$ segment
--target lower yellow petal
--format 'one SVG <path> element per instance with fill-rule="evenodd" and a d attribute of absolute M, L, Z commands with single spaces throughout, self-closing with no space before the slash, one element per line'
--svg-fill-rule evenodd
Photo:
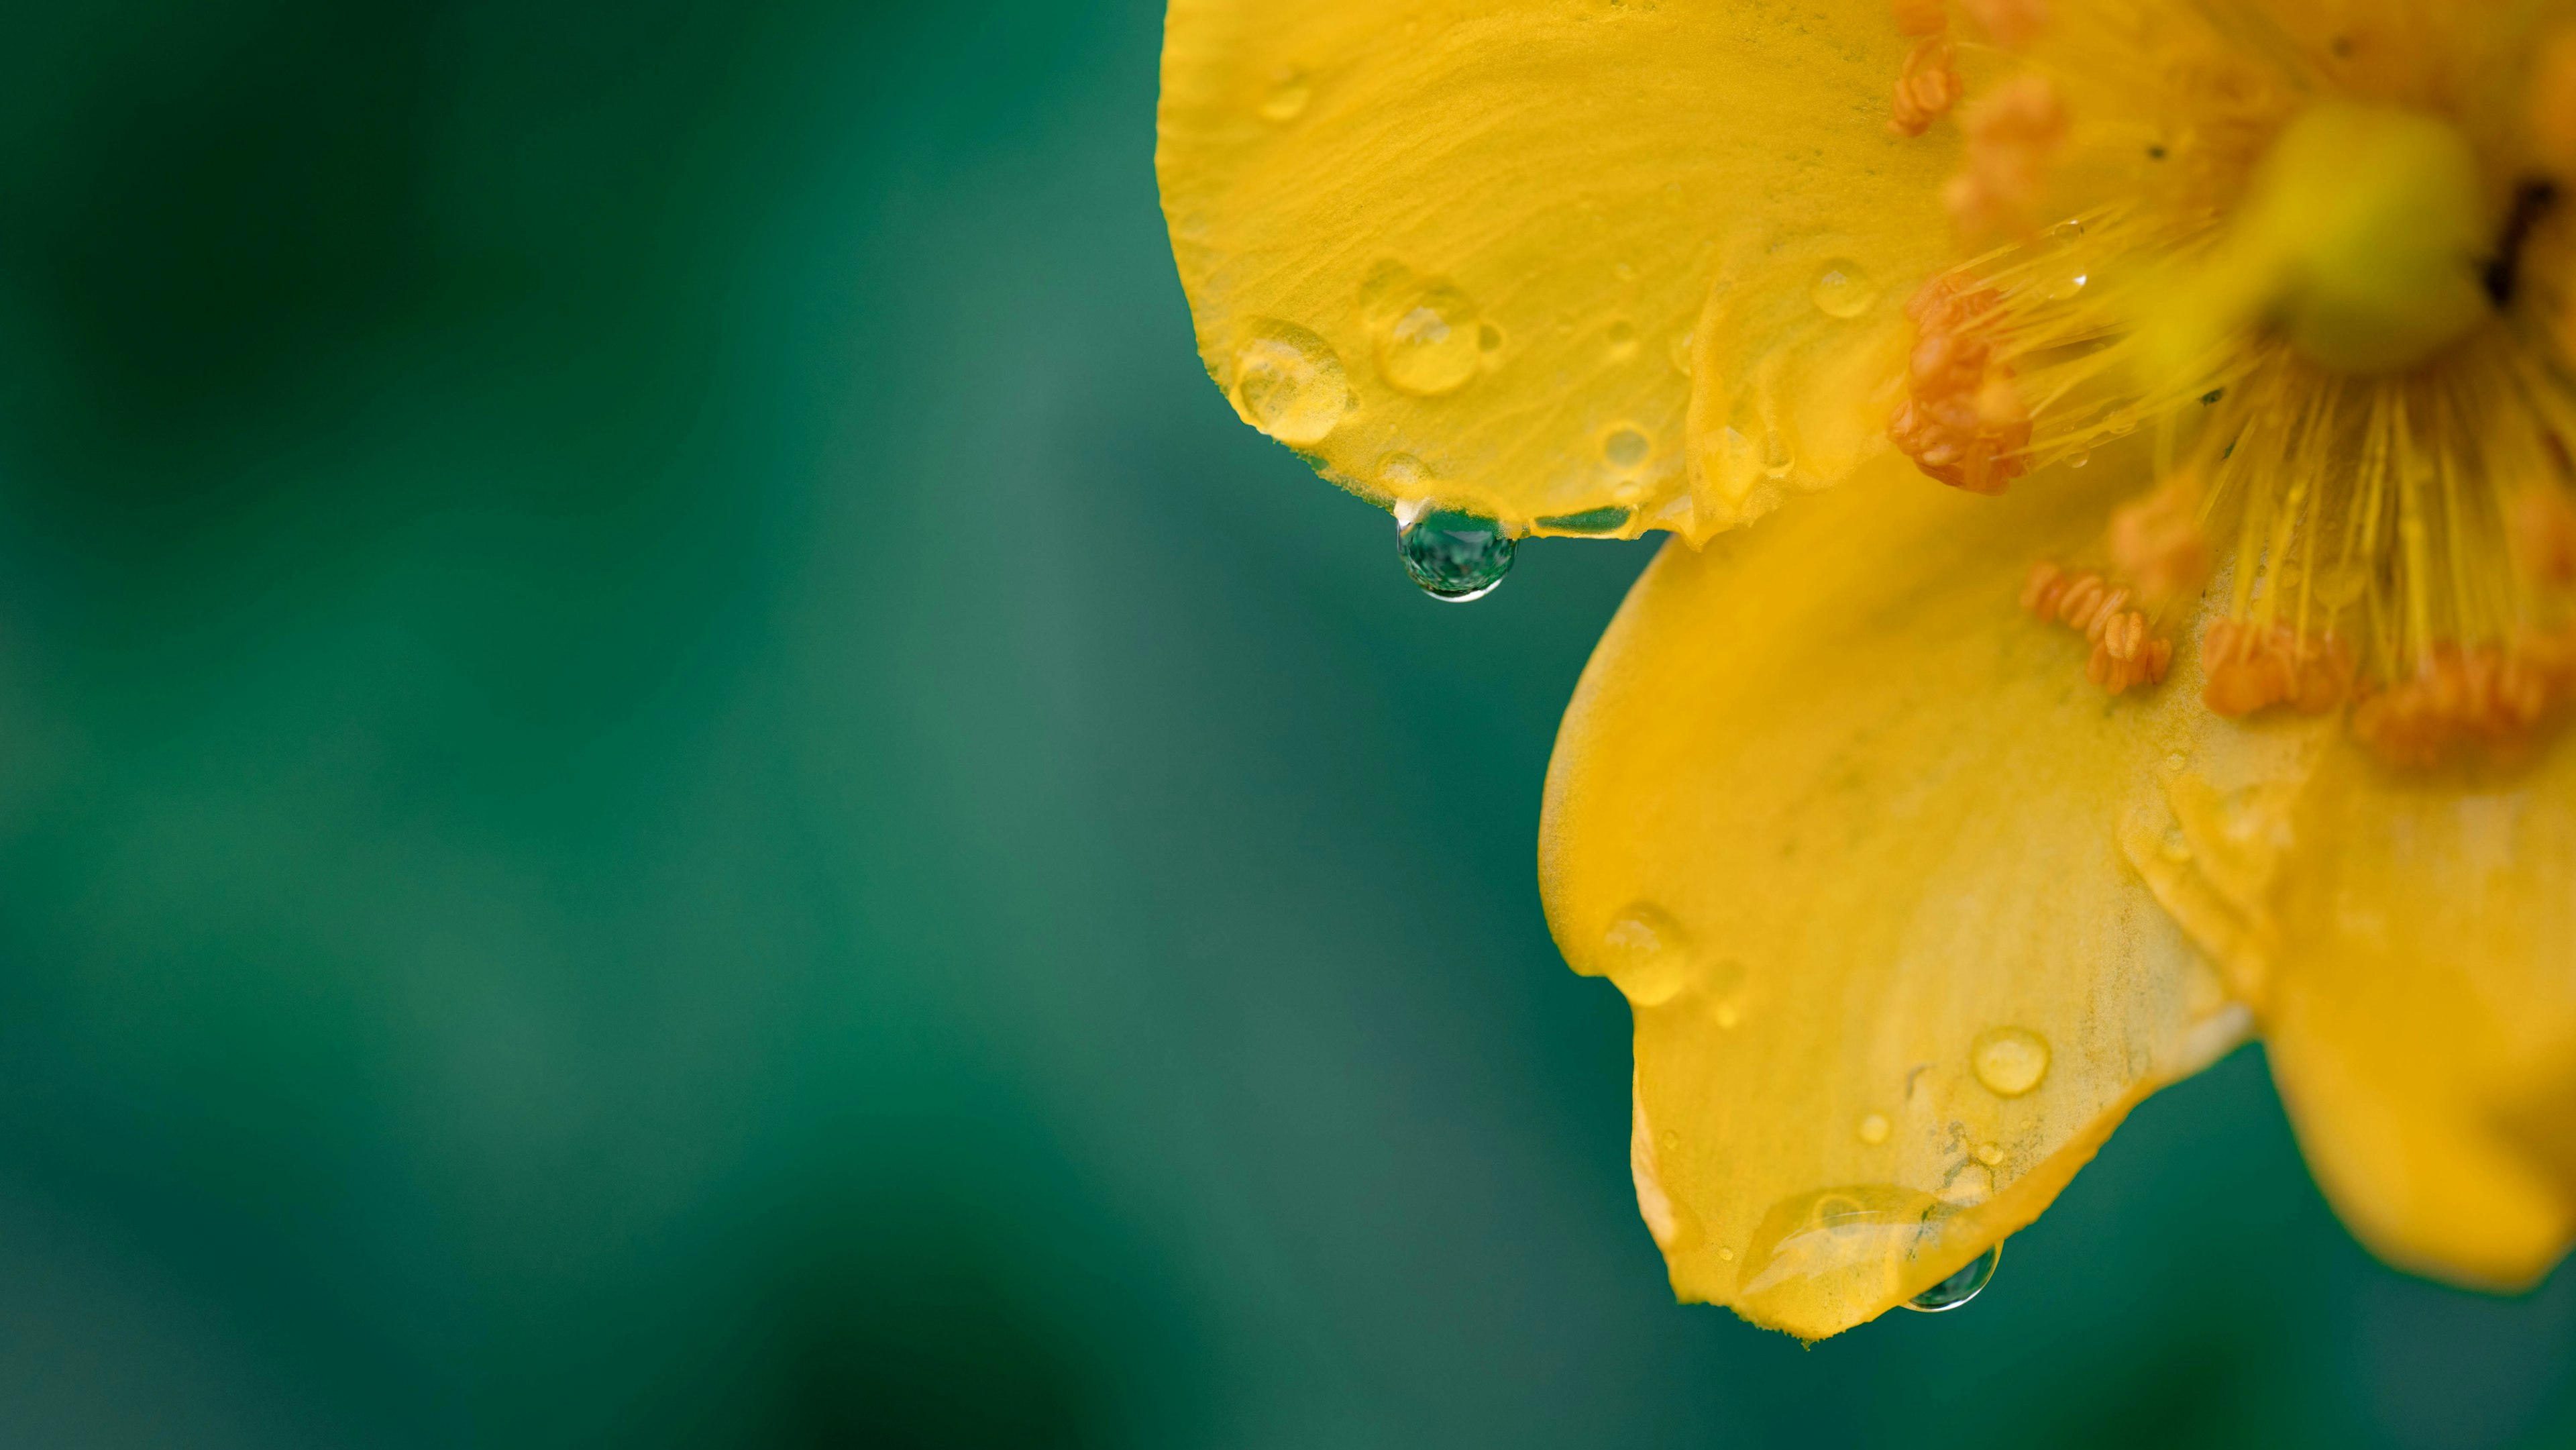
<path fill-rule="evenodd" d="M 2466 1286 L 2513 1290 L 2532 1285 L 2576 1242 L 2576 753 L 2564 744 L 2513 778 L 2483 780 L 2392 775 L 2349 748 L 2330 758 L 2300 810 L 2300 840 L 2280 886 L 2281 953 L 2263 1023 L 2276 1079 L 2317 1179 L 2354 1233 L 2389 1262 Z"/>
<path fill-rule="evenodd" d="M 2205 896 L 2202 926 L 2238 921 L 2242 861 L 2195 864 L 2187 818 L 2200 793 L 2272 789 L 2304 769 L 2312 726 L 2230 726 L 2202 710 L 2190 657 L 2159 690 L 2112 700 L 2085 680 L 2083 638 L 2026 617 L 2015 601 L 2028 562 L 2083 546 L 2101 526 L 2103 502 L 2058 483 L 1987 501 L 1935 486 L 1892 459 L 1699 553 L 1670 544 L 1635 588 L 1588 668 L 1559 737 L 1545 804 L 1541 870 L 1551 928 L 1577 971 L 1611 977 L 1636 1009 L 1637 1112 L 1632 1153 L 1641 1203 L 1683 1298 L 1727 1303 L 1752 1320 L 1813 1339 L 1870 1319 L 1934 1284 L 2039 1213 L 2137 1101 L 2239 1041 L 2249 1019 L 2159 896 Z"/>
<path fill-rule="evenodd" d="M 1858 367 L 1883 383 L 1902 377 L 1904 300 L 1951 247 L 1937 188 L 1957 160 L 1956 134 L 1892 135 L 1888 108 L 1908 44 L 1882 0 L 1822 0 L 1787 8 L 1720 0 L 1577 6 L 1554 0 L 1172 0 L 1167 18 L 1157 169 L 1176 256 L 1208 368 L 1247 421 L 1302 452 L 1331 480 L 1386 505 L 1427 502 L 1497 518 L 1516 531 L 1629 534 L 1660 527 L 1696 538 L 1759 513 L 1787 491 L 1824 485 L 1880 446 L 1890 400 L 1840 385 Z"/>

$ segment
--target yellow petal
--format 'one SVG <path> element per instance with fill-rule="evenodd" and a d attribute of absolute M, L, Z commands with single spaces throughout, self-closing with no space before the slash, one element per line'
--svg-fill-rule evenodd
<path fill-rule="evenodd" d="M 2397 1265 L 2466 1286 L 2513 1290 L 2534 1284 L 2576 1241 L 2576 754 L 2563 741 L 2525 774 L 2490 780 L 2391 775 L 2348 748 L 2329 759 L 2300 811 L 2300 841 L 2281 882 L 2282 953 L 2263 1023 L 2276 1079 L 2317 1179 L 2348 1225 L 2374 1251 Z"/>
<path fill-rule="evenodd" d="M 2184 817 L 2200 793 L 2262 791 L 2299 777 L 2314 747 L 2311 721 L 2232 726 L 2202 710 L 2188 651 L 2162 688 L 2112 701 L 2085 680 L 2082 636 L 2032 621 L 2016 605 L 2027 564 L 2081 547 L 2101 528 L 2103 502 L 2054 480 L 1987 501 L 1936 486 L 1893 459 L 1700 553 L 1669 545 L 1633 591 L 1587 670 L 1557 742 L 1543 819 L 1542 878 L 1552 930 L 1577 971 L 1610 976 L 1636 1009 L 1638 1195 L 1682 1298 L 1726 1303 L 1758 1322 L 1814 1339 L 1868 1320 L 1929 1287 L 2038 1214 L 2137 1101 L 2237 1042 L 2249 1021 L 2140 873 L 2152 867 L 2167 893 L 2205 895 L 2202 925 L 2238 922 L 2244 860 L 2195 868 Z"/>
<path fill-rule="evenodd" d="M 1675 530 L 1695 539 L 1761 512 L 1787 491 L 1831 483 L 1878 448 L 1902 345 L 1900 306 L 1949 245 L 1936 194 L 1957 147 L 1948 128 L 1908 141 L 1888 129 L 1889 100 L 1905 47 L 1882 0 L 1766 6 L 1731 0 L 1615 5 L 1529 0 L 1172 1 L 1167 20 L 1158 164 L 1165 208 L 1206 365 L 1246 420 L 1304 453 L 1327 478 L 1384 505 L 1428 499 L 1540 533 Z"/>

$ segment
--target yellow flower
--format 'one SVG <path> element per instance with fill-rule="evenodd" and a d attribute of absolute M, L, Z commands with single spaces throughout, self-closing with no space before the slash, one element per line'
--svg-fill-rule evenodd
<path fill-rule="evenodd" d="M 1551 927 L 1576 970 L 1611 978 L 1635 1008 L 1635 1185 L 1678 1292 L 1811 1339 L 1872 1319 L 1971 1266 L 2045 1207 L 2136 1102 L 2258 1032 L 2317 1180 L 2357 1235 L 2393 1264 L 2467 1286 L 2529 1286 L 2576 1240 L 2576 754 L 2557 735 L 2576 689 L 2576 310 L 2576 36 L 2568 5 L 2512 0 L 1365 0 L 1172 0 L 1157 169 L 1207 365 L 1245 419 L 1408 521 L 1432 509 L 1480 516 L 1502 535 L 1674 533 L 1610 627 L 1569 709 L 1547 785 L 1540 872 Z"/>

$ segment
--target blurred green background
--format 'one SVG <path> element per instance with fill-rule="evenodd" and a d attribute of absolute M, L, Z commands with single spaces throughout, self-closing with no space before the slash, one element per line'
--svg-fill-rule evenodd
<path fill-rule="evenodd" d="M 8 7 L 0 49 L 0 1442 L 10 1446 L 2538 1446 L 2576 1443 L 2576 1289 L 2565 1275 L 2518 1302 L 2461 1296 L 2376 1267 L 2323 1209 L 2251 1051 L 2143 1109 L 1963 1313 L 1890 1319 L 1811 1350 L 1670 1298 L 1629 1188 L 1626 1010 L 1552 952 L 1532 880 L 1538 789 L 1557 713 L 1645 547 L 1544 543 L 1490 602 L 1445 609 L 1404 583 L 1387 523 L 1236 422 L 1194 358 L 1150 172 L 1159 10 L 1153 0 L 884 6 L 801 0 L 88 0 Z"/>

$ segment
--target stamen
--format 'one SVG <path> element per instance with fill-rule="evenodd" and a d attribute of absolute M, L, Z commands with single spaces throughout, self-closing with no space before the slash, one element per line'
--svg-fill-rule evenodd
<path fill-rule="evenodd" d="M 2108 543 L 2114 563 L 2123 575 L 2137 582 L 2141 596 L 2160 606 L 2196 593 L 2206 581 L 2211 564 L 2209 543 L 2199 524 L 2203 493 L 2197 470 L 2185 470 L 2174 475 L 2142 499 L 2121 507 L 2112 515 Z"/>
<path fill-rule="evenodd" d="M 1923 36 L 1937 33 L 1946 27 L 1948 19 L 1944 0 L 1891 0 L 1891 8 L 1898 33 L 1910 36 Z"/>
<path fill-rule="evenodd" d="M 2563 635 L 2526 637 L 2513 647 L 2439 645 L 2426 656 L 2414 677 L 2364 700 L 2354 711 L 2352 726 L 2356 738 L 2393 766 L 2429 770 L 2482 749 L 2489 763 L 2511 766 L 2528 758 L 2545 726 L 2553 724 L 2576 694 L 2576 639 Z"/>
<path fill-rule="evenodd" d="M 2160 684 L 2170 670 L 2172 642 L 2155 636 L 2145 613 L 2128 608 L 2133 594 L 2095 572 L 2069 573 L 2053 561 L 2035 563 L 2022 591 L 2020 604 L 2042 620 L 2060 623 L 2084 633 L 2093 647 L 2087 663 L 2087 679 L 2115 696 L 2136 687 Z"/>
<path fill-rule="evenodd" d="M 1955 68 L 1955 45 L 1945 36 L 1934 32 L 1917 41 L 1904 58 L 1894 90 L 1890 126 L 1898 135 L 1918 137 L 1955 106 L 1965 90 Z"/>
<path fill-rule="evenodd" d="M 2065 143 L 2070 121 L 2055 86 L 2044 76 L 2025 73 L 2003 83 L 1972 107 L 1962 120 L 1966 135 L 1965 170 L 1946 184 L 1942 200 L 1962 234 L 1971 236 L 2029 230 L 2030 215 L 2044 192 L 2048 164 Z"/>
<path fill-rule="evenodd" d="M 2046 25 L 2050 15 L 2047 0 L 1960 0 L 1962 11 L 1996 43 L 2010 49 L 2018 49 L 2028 44 Z"/>
<path fill-rule="evenodd" d="M 1919 331 L 1908 365 L 1908 397 L 1890 418 L 1889 437 L 1926 475 L 1977 494 L 1998 494 L 2028 468 L 2029 418 L 2013 385 L 2011 366 L 1995 359 L 1988 321 L 2001 305 L 2001 297 L 1990 289 L 1965 290 L 1955 278 L 1944 274 L 1927 282 L 1905 309 Z"/>
<path fill-rule="evenodd" d="M 2239 717 L 2282 704 L 2304 714 L 2319 714 L 2338 707 L 2351 695 L 2357 666 L 2345 641 L 2333 634 L 2304 638 L 2287 626 L 2227 618 L 2212 625 L 2203 641 L 2201 658 L 2206 677 L 2202 698 L 2207 708 L 2222 716 Z"/>

